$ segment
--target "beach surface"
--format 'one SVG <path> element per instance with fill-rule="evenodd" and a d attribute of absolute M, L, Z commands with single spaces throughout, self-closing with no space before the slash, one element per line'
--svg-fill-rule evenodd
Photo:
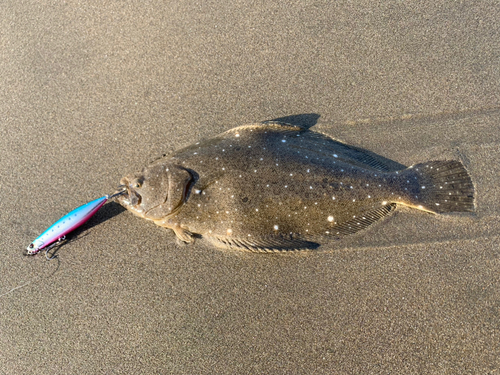
<path fill-rule="evenodd" d="M 496 1 L 422 1 L 281 1 L 6 1 L 0 2 L 0 255 L 0 374 L 500 374 L 500 7 Z M 25 247 L 56 220 L 79 205 L 113 192 L 122 176 L 140 169 L 156 157 L 240 125 L 279 118 L 302 125 L 409 166 L 427 160 L 458 159 L 467 167 L 476 188 L 475 213 L 437 216 L 405 208 L 347 241 L 326 243 L 315 252 L 266 255 L 216 249 L 203 239 L 187 247 L 177 243 L 174 233 L 134 216 L 115 203 L 108 203 L 59 250 L 57 259 L 48 262 L 43 255 L 23 257 Z"/>

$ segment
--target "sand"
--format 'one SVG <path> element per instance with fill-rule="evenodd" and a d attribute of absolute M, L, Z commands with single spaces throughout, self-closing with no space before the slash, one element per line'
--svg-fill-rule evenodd
<path fill-rule="evenodd" d="M 456 2 L 332 1 L 273 2 L 269 1 L 107 1 L 6 1 L 0 3 L 0 223 L 3 231 L 0 237 L 0 374 L 497 374 L 500 370 L 500 163 L 500 7 L 496 1 Z M 477 190 L 475 214 L 438 216 L 403 209 L 361 236 L 342 243 L 326 243 L 319 252 L 291 255 L 264 255 L 218 250 L 200 240 L 190 247 L 177 244 L 173 233 L 137 218 L 110 202 L 49 262 L 42 256 L 22 257 L 23 249 L 54 221 L 80 204 L 112 192 L 123 175 L 141 168 L 154 157 L 239 125 L 284 117 L 292 121 L 316 125 L 312 128 L 351 144 L 370 150 L 406 165 L 441 158 L 460 159 L 469 170 Z"/>

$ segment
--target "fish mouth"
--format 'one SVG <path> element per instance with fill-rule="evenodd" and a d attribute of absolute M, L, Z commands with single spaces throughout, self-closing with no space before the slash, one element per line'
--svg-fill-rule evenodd
<path fill-rule="evenodd" d="M 117 197 L 117 201 L 121 204 L 125 206 L 133 207 L 138 206 L 142 203 L 142 196 L 134 190 L 128 185 L 120 184 L 117 189 L 110 197 Z"/>

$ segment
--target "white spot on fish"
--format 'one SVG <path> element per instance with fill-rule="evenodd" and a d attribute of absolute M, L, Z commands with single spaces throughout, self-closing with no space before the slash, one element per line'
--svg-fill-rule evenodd
<path fill-rule="evenodd" d="M 273 226 L 274 230 L 278 230 L 279 229 L 278 225 L 274 225 L 274 228 Z"/>
<path fill-rule="evenodd" d="M 328 216 L 328 220 L 329 222 L 333 222 L 334 218 L 333 216 Z"/>
<path fill-rule="evenodd" d="M 333 154 L 334 157 L 337 158 L 338 158 L 338 155 L 337 154 Z"/>

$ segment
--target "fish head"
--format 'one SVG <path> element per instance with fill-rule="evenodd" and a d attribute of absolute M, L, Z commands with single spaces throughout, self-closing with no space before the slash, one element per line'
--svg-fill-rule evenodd
<path fill-rule="evenodd" d="M 192 176 L 188 171 L 180 167 L 162 164 L 156 164 L 145 168 L 140 172 L 129 175 L 121 179 L 120 184 L 127 191 L 117 198 L 118 202 L 127 209 L 136 215 L 143 218 L 151 220 L 159 220 L 173 213 L 184 201 Z"/>

